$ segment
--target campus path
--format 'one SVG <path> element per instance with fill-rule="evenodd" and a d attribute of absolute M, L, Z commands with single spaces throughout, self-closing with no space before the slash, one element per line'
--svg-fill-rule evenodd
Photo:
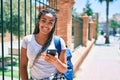
<path fill-rule="evenodd" d="M 79 69 L 75 75 L 76 75 L 75 79 L 73 80 L 120 80 L 120 37 L 116 37 L 110 36 L 110 40 L 111 44 L 108 45 L 104 44 L 104 40 L 105 40 L 103 36 L 99 36 L 97 40 L 95 45 L 92 48 L 88 55 L 84 61 L 80 66 Z"/>

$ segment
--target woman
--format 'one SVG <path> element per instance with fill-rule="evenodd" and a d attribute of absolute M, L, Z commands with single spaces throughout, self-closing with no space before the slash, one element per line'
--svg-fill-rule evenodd
<path fill-rule="evenodd" d="M 38 22 L 34 30 L 33 34 L 29 35 L 25 37 L 24 38 L 21 47 L 20 64 L 20 71 L 21 79 L 24 80 L 28 80 L 28 74 L 27 67 L 29 63 L 30 71 L 30 76 L 32 80 L 52 80 L 57 73 L 65 73 L 67 68 L 66 59 L 66 50 L 65 43 L 62 38 L 61 39 L 60 37 L 62 50 L 58 59 L 58 53 L 54 56 L 47 54 L 47 50 L 50 49 L 56 49 L 54 43 L 54 36 L 55 26 L 57 21 L 57 17 L 55 11 L 53 9 L 47 8 L 42 10 L 41 10 L 38 16 Z"/>

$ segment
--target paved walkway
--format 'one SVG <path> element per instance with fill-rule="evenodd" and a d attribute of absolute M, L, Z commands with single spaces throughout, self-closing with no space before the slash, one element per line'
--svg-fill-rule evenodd
<path fill-rule="evenodd" d="M 116 37 L 110 36 L 110 40 L 111 44 L 108 45 L 104 44 L 104 37 L 102 36 L 100 36 L 96 42 L 96 45 L 94 46 L 93 47 L 86 58 L 82 64 L 79 68 L 79 69 L 75 75 L 76 75 L 75 79 L 73 80 L 120 80 L 120 48 L 119 50 L 120 46 L 120 40 L 117 40 L 120 38 Z"/>

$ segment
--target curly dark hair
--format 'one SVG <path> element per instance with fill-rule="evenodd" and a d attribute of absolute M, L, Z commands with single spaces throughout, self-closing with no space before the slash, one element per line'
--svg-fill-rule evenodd
<path fill-rule="evenodd" d="M 41 53 L 45 51 L 48 47 L 50 44 L 52 40 L 55 29 L 57 20 L 57 16 L 55 11 L 53 11 L 55 10 L 50 8 L 46 8 L 44 9 L 43 9 L 39 12 L 37 24 L 36 25 L 33 33 L 34 35 L 38 33 L 39 33 L 40 29 L 39 31 L 39 21 L 43 15 L 50 13 L 52 14 L 55 20 L 54 26 L 49 34 L 48 38 L 42 48 L 39 52 L 37 56 L 36 56 L 37 58 L 40 54 Z"/>

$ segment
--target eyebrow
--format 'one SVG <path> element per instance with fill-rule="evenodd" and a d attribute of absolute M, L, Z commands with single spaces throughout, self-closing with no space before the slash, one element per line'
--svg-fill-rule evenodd
<path fill-rule="evenodd" d="M 53 19 L 49 21 L 55 21 Z M 41 18 L 41 19 L 45 19 L 46 20 L 45 18 Z"/>

